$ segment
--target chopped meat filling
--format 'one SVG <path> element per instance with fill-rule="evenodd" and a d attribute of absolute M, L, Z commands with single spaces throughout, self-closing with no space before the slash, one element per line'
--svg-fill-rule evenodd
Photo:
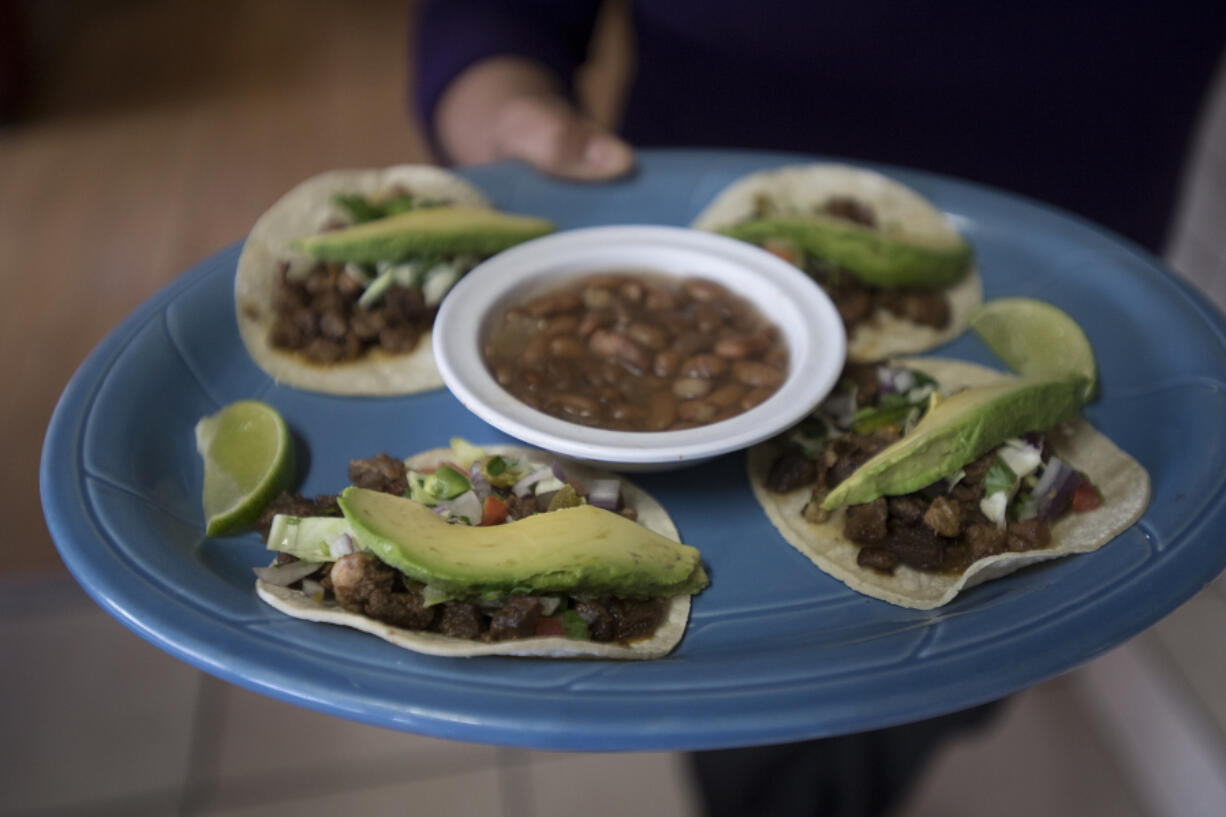
<path fill-rule="evenodd" d="M 541 614 L 541 603 L 539 598 L 534 596 L 512 595 L 491 617 L 489 633 L 490 639 L 495 641 L 516 638 L 526 638 L 535 634 L 537 622 Z"/>
<path fill-rule="evenodd" d="M 774 461 L 766 478 L 766 486 L 768 490 L 778 493 L 786 493 L 813 483 L 817 476 L 817 463 L 799 452 L 788 451 Z"/>
<path fill-rule="evenodd" d="M 341 516 L 336 495 L 320 495 L 312 499 L 296 494 L 283 492 L 270 502 L 261 513 L 253 527 L 266 541 L 274 517 L 278 514 L 284 514 L 292 516 Z"/>
<path fill-rule="evenodd" d="M 438 630 L 441 634 L 457 638 L 478 639 L 489 629 L 489 620 L 477 605 L 470 602 L 444 602 L 443 611 L 438 624 Z"/>
<path fill-rule="evenodd" d="M 951 314 L 948 298 L 944 290 L 931 290 L 904 288 L 883 288 L 869 285 L 848 272 L 834 268 L 822 261 L 809 264 L 807 271 L 816 278 L 834 303 L 849 335 L 861 324 L 869 323 L 880 309 L 922 326 L 943 329 L 949 325 Z"/>
<path fill-rule="evenodd" d="M 382 563 L 372 553 L 358 552 L 341 557 L 333 564 L 330 575 L 336 601 L 346 610 L 369 616 L 377 620 L 408 629 L 428 629 L 433 625 L 438 609 L 424 605 L 420 589 L 405 586 L 398 572 Z"/>
<path fill-rule="evenodd" d="M 871 205 L 851 197 L 835 197 L 828 200 L 823 207 L 824 211 L 831 216 L 843 219 L 870 228 L 875 227 L 877 223 L 876 215 Z"/>
<path fill-rule="evenodd" d="M 957 504 L 942 496 L 937 496 L 923 513 L 921 521 L 939 535 L 946 537 L 956 537 L 961 531 L 961 509 Z"/>
<path fill-rule="evenodd" d="M 348 474 L 350 482 L 358 487 L 401 496 L 405 495 L 408 489 L 407 470 L 405 463 L 384 453 L 380 453 L 369 459 L 355 459 L 350 461 Z"/>
<path fill-rule="evenodd" d="M 318 264 L 302 279 L 289 276 L 289 263 L 282 263 L 278 269 L 272 297 L 274 320 L 269 332 L 269 343 L 275 348 L 296 353 L 317 364 L 333 364 L 358 359 L 376 346 L 389 353 L 404 353 L 416 348 L 423 332 L 431 326 L 437 309 L 426 306 L 420 291 L 392 284 L 379 304 L 368 308 L 358 304 L 364 287 L 338 263 Z"/>

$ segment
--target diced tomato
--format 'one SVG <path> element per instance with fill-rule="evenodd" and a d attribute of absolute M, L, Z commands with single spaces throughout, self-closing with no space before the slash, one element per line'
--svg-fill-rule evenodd
<path fill-rule="evenodd" d="M 539 617 L 536 623 L 535 632 L 535 636 L 565 636 L 565 628 L 560 618 L 556 617 Z"/>
<path fill-rule="evenodd" d="M 485 499 L 480 526 L 496 525 L 505 521 L 507 516 L 508 511 L 506 503 L 501 499 L 495 495 L 490 495 Z"/>
<path fill-rule="evenodd" d="M 1087 479 L 1083 477 L 1074 492 L 1071 502 L 1071 506 L 1074 511 L 1081 512 L 1093 510 L 1101 504 L 1102 498 L 1096 487 Z"/>

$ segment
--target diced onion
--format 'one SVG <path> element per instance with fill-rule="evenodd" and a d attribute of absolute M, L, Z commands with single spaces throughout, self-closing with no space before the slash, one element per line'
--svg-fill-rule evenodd
<path fill-rule="evenodd" d="M 312 579 L 305 578 L 302 584 L 302 592 L 316 602 L 322 602 L 324 595 L 324 588 L 321 583 Z"/>
<path fill-rule="evenodd" d="M 483 462 L 480 460 L 476 460 L 469 469 L 469 479 L 472 489 L 479 499 L 483 501 L 492 494 L 492 489 L 490 484 L 483 472 Z"/>
<path fill-rule="evenodd" d="M 355 548 L 352 537 L 346 532 L 345 532 L 326 542 L 333 560 L 355 552 Z"/>
<path fill-rule="evenodd" d="M 915 385 L 915 375 L 909 370 L 904 368 L 891 366 L 878 366 L 877 371 L 878 384 L 883 392 L 905 394 Z"/>
<path fill-rule="evenodd" d="M 1005 514 L 1008 502 L 1008 495 L 1003 491 L 998 491 L 980 500 L 980 509 L 987 518 L 1001 528 L 1005 527 Z"/>
<path fill-rule="evenodd" d="M 532 495 L 534 486 L 539 482 L 547 478 L 553 478 L 553 473 L 551 467 L 543 467 L 533 471 L 526 475 L 516 482 L 511 491 L 519 498 L 525 498 Z"/>
<path fill-rule="evenodd" d="M 452 516 L 466 518 L 471 526 L 479 524 L 482 518 L 482 503 L 471 490 L 453 498 L 447 502 Z"/>
<path fill-rule="evenodd" d="M 1035 471 L 1041 463 L 1041 455 L 1039 449 L 1020 439 L 1010 439 L 995 452 L 1015 474 L 1020 479 Z"/>
<path fill-rule="evenodd" d="M 259 579 L 277 586 L 288 586 L 314 573 L 324 563 L 299 560 L 285 565 L 262 567 L 252 568 Z"/>
<path fill-rule="evenodd" d="M 1036 511 L 1038 518 L 1048 522 L 1057 516 L 1067 508 L 1081 480 L 1080 476 L 1075 469 L 1057 457 L 1051 457 L 1036 484 L 1033 492 L 1036 502 Z"/>
<path fill-rule="evenodd" d="M 552 470 L 548 476 L 536 483 L 532 491 L 539 497 L 549 494 L 556 493 L 568 484 L 552 475 Z"/>
<path fill-rule="evenodd" d="M 589 504 L 610 511 L 617 511 L 621 503 L 620 480 L 616 479 L 594 479 L 590 484 L 587 496 Z"/>
<path fill-rule="evenodd" d="M 566 481 L 565 473 L 560 464 L 556 461 L 551 464 L 551 472 L 555 478 L 562 482 Z"/>

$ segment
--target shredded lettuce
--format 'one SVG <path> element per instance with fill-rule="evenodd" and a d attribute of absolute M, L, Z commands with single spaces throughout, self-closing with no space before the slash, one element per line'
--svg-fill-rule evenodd
<path fill-rule="evenodd" d="M 348 521 L 342 517 L 296 517 L 278 513 L 273 519 L 268 539 L 267 549 L 291 554 L 304 561 L 325 562 L 335 560 L 328 543 L 349 532 Z"/>

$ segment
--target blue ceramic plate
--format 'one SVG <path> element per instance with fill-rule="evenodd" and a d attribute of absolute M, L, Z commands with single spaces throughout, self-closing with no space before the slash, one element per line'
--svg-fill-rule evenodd
<path fill-rule="evenodd" d="M 856 594 L 821 573 L 782 540 L 760 511 L 746 483 L 743 454 L 732 454 L 695 468 L 640 478 L 670 509 L 686 541 L 700 548 L 711 568 L 712 586 L 695 599 L 689 631 L 674 655 L 649 663 L 491 658 L 443 659 L 413 654 L 356 631 L 288 619 L 257 600 L 251 568 L 268 558 L 256 536 L 204 539 L 200 502 L 202 469 L 192 441 L 195 420 L 240 397 L 264 399 L 282 411 L 303 448 L 304 494 L 334 492 L 345 484 L 348 459 L 384 451 L 400 456 L 437 446 L 457 434 L 479 443 L 506 439 L 442 391 L 390 400 L 329 397 L 277 387 L 250 361 L 237 334 L 231 289 L 240 246 L 226 248 L 183 274 L 111 332 L 72 377 L 49 426 L 41 468 L 42 499 L 49 526 L 68 568 L 101 606 L 151 643 L 214 675 L 283 700 L 358 721 L 446 738 L 552 749 L 692 749 L 776 742 L 849 732 L 932 716 L 1005 695 L 1085 662 L 1147 627 L 1192 595 L 1226 565 L 1221 533 L 1226 527 L 1226 321 L 1150 256 L 1081 220 L 989 189 L 915 172 L 890 171 L 950 213 L 976 246 L 988 297 L 1025 294 L 1055 302 L 1082 323 L 1099 355 L 1102 393 L 1087 418 L 1146 466 L 1153 479 L 1153 502 L 1137 525 L 1095 553 L 1037 566 L 969 591 L 945 608 L 927 612 L 898 608 Z M 505 164 L 466 173 L 501 208 L 549 216 L 564 228 L 613 223 L 687 224 L 721 188 L 745 172 L 805 159 L 776 153 L 646 152 L 635 178 L 608 186 L 563 184 Z M 964 337 L 938 353 L 998 365 L 973 337 Z"/>

